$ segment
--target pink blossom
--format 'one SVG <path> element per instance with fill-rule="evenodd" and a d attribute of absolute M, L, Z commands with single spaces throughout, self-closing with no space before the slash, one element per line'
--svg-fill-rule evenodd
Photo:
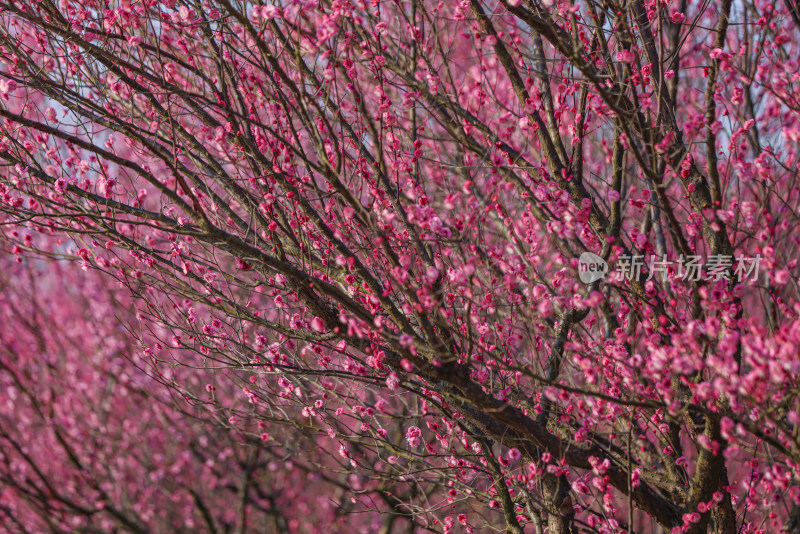
<path fill-rule="evenodd" d="M 406 432 L 406 438 L 410 447 L 417 447 L 420 442 L 421 431 L 418 427 L 414 426 L 410 426 Z"/>
<path fill-rule="evenodd" d="M 621 62 L 627 63 L 631 63 L 635 61 L 636 55 L 630 50 L 620 50 L 616 55 L 616 59 Z"/>

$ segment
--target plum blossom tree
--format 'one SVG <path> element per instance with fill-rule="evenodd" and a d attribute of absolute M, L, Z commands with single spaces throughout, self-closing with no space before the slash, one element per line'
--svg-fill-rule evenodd
<path fill-rule="evenodd" d="M 145 370 L 162 389 L 135 404 L 156 406 L 167 390 L 183 404 L 172 422 L 150 425 L 150 411 L 126 424 L 144 427 L 172 459 L 194 450 L 178 434 L 227 436 L 198 447 L 209 456 L 225 445 L 254 456 L 273 455 L 287 480 L 320 480 L 312 489 L 333 507 L 317 509 L 289 497 L 297 485 L 269 490 L 276 500 L 255 512 L 246 487 L 264 471 L 246 463 L 214 475 L 239 480 L 239 531 L 259 531 L 258 514 L 281 514 L 275 528 L 299 533 L 329 526 L 300 519 L 330 515 L 347 528 L 371 532 L 754 532 L 800 531 L 800 459 L 798 247 L 798 141 L 800 137 L 800 7 L 794 1 L 602 0 L 325 1 L 0 0 L 0 207 L 8 254 L 53 270 L 47 292 L 57 294 L 78 269 L 120 285 L 115 304 L 82 285 L 74 290 L 109 323 L 114 314 L 127 329 L 114 335 L 115 350 L 100 343 L 65 375 L 40 379 L 73 389 L 92 373 L 117 379 L 133 369 Z M 151 486 L 107 478 L 93 490 L 120 530 L 144 529 L 135 503 Z M 184 489 L 178 505 L 151 512 L 223 519 L 237 507 L 212 490 L 193 500 L 204 474 L 173 481 Z M 27 502 L 60 533 L 63 503 L 25 475 L 8 474 L 16 481 L 6 498 Z M 136 438 L 114 434 L 96 437 L 108 455 L 147 471 L 160 468 L 142 459 Z M 611 265 L 609 275 L 583 282 L 580 255 Z M 36 417 L 58 439 L 60 423 L 31 401 Z M 103 414 L 89 396 L 75 401 L 86 414 Z M 15 306 L 11 316 L 28 322 L 29 308 Z M 52 351 L 65 325 L 53 320 Z M 23 470 L 36 470 L 45 459 L 31 456 Z M 14 439 L 19 448 L 35 438 L 31 432 Z M 109 451 L 119 439 L 129 451 Z"/>
<path fill-rule="evenodd" d="M 350 532 L 365 525 L 381 524 L 381 517 L 343 514 L 335 499 L 350 485 L 343 475 L 313 467 L 318 457 L 292 458 L 282 448 L 285 441 L 298 438 L 279 428 L 266 443 L 215 423 L 216 414 L 173 394 L 174 390 L 162 386 L 166 376 L 149 373 L 130 335 L 114 317 L 123 320 L 127 305 L 125 291 L 109 286 L 109 278 L 95 272 L 85 273 L 57 264 L 18 265 L 11 256 L 4 256 L 0 304 L 0 517 L 4 532 L 298 532 Z M 185 379 L 191 384 L 203 378 L 194 373 Z"/>

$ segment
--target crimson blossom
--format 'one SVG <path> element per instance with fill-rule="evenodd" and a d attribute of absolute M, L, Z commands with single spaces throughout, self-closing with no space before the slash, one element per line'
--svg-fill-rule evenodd
<path fill-rule="evenodd" d="M 65 319 L 44 322 L 50 341 L 37 350 L 48 371 L 26 388 L 51 387 L 90 421 L 106 413 L 92 401 L 128 373 L 149 377 L 137 412 L 109 427 L 151 429 L 154 405 L 169 397 L 171 418 L 154 444 L 115 432 L 95 435 L 106 464 L 130 464 L 131 473 L 158 470 L 147 454 L 217 456 L 221 446 L 253 458 L 272 458 L 282 480 L 258 462 L 216 463 L 221 489 L 205 488 L 203 472 L 153 484 L 99 476 L 92 498 L 111 510 L 100 527 L 64 516 L 62 498 L 86 508 L 77 485 L 28 493 L 31 477 L 55 476 L 46 456 L 32 456 L 3 480 L 2 509 L 18 531 L 89 529 L 162 531 L 184 517 L 186 529 L 303 532 L 626 532 L 713 533 L 800 532 L 800 301 L 798 296 L 800 88 L 800 5 L 762 0 L 285 0 L 272 3 L 228 0 L 0 0 L 0 224 L 5 252 L 28 269 L 51 271 L 42 307 L 56 307 L 68 287 L 78 309 L 98 307 L 114 344 L 89 342 L 89 354 L 57 356 L 76 335 Z M 167 523 L 139 524 L 131 500 L 150 491 L 171 491 L 173 482 L 183 487 L 179 506 L 153 508 Z M 63 424 L 57 396 L 41 400 L 55 412 L 36 415 L 57 440 Z M 24 331 L 34 312 L 10 292 L 8 313 Z M 37 432 L 22 420 L 16 448 L 35 447 Z M 10 271 L 9 285 L 38 287 L 20 269 Z M 87 393 L 73 401 L 70 387 Z"/>

